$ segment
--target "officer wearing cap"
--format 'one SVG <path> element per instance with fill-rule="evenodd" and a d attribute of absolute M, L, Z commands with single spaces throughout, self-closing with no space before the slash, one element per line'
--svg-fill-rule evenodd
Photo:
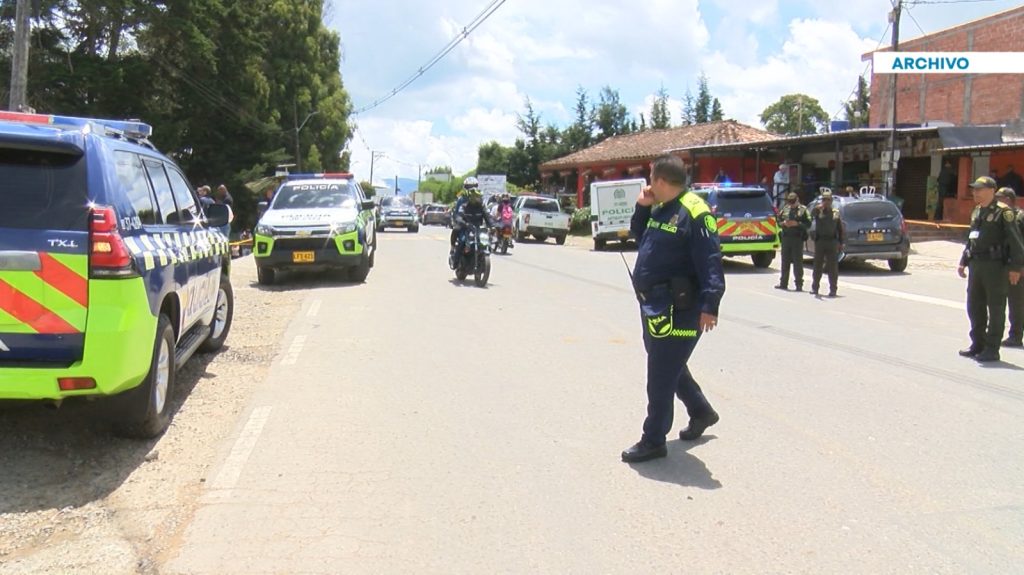
<path fill-rule="evenodd" d="M 805 206 L 800 204 L 798 195 L 794 192 L 789 192 L 785 197 L 786 203 L 779 213 L 778 219 L 781 227 L 781 246 L 782 268 L 780 282 L 775 288 L 788 291 L 790 268 L 792 268 L 796 292 L 802 291 L 803 281 L 803 245 L 808 236 L 808 231 L 811 225 L 809 212 Z"/>
<path fill-rule="evenodd" d="M 838 209 L 833 207 L 833 195 L 831 190 L 826 188 L 822 191 L 819 204 L 813 209 L 811 215 L 812 225 L 811 237 L 814 241 L 814 261 L 811 294 L 815 296 L 819 295 L 820 283 L 823 271 L 827 271 L 830 286 L 829 297 L 836 297 L 838 280 L 838 254 L 842 251 L 845 240 L 845 228 Z"/>
<path fill-rule="evenodd" d="M 651 184 L 640 193 L 630 227 L 639 244 L 633 284 L 641 306 L 644 342 L 647 353 L 647 413 L 641 440 L 622 453 L 622 461 L 634 463 L 667 456 L 666 437 L 672 426 L 674 397 L 678 396 L 686 406 L 689 417 L 689 426 L 680 432 L 680 440 L 694 440 L 720 419 L 690 374 L 687 363 L 702 333 L 713 330 L 717 324 L 720 301 L 726 289 L 716 220 L 706 203 L 696 194 L 685 192 L 686 167 L 677 156 L 665 155 L 652 162 Z"/>
<path fill-rule="evenodd" d="M 990 177 L 979 177 L 971 186 L 977 206 L 972 214 L 968 243 L 961 258 L 958 274 L 963 278 L 968 278 L 967 305 L 971 328 L 971 346 L 959 352 L 961 356 L 973 358 L 980 362 L 1000 361 L 999 350 L 1005 324 L 1005 313 L 1009 285 L 1015 286 L 1020 282 L 1021 268 L 1024 264 L 1024 242 L 1015 212 L 1008 206 L 996 200 L 996 181 Z"/>
<path fill-rule="evenodd" d="M 1008 320 L 1009 325 L 1007 338 L 1002 342 L 1002 347 L 1024 347 L 1024 307 L 1024 281 L 1020 281 L 1015 285 L 1008 285 Z M 1016 194 L 1012 188 L 1004 187 L 997 190 L 996 195 L 997 200 L 1007 205 L 1015 214 L 1015 218 L 1018 226 L 1024 237 L 1024 211 L 1016 205 Z"/>

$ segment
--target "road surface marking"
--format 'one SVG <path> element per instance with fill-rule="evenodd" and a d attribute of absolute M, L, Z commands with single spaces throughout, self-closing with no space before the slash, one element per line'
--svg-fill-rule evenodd
<path fill-rule="evenodd" d="M 211 490 L 231 490 L 236 486 L 241 474 L 253 451 L 272 410 L 271 406 L 255 407 L 247 422 L 233 446 L 221 470 L 209 485 Z"/>
<path fill-rule="evenodd" d="M 301 353 L 306 342 L 307 336 L 303 335 L 299 335 L 294 338 L 289 348 L 286 352 L 281 362 L 281 365 L 294 365 L 297 363 L 298 357 Z"/>
<path fill-rule="evenodd" d="M 962 302 L 909 293 L 847 282 L 842 282 L 841 287 L 894 298 L 940 306 L 962 311 L 966 309 L 966 304 Z"/>
<path fill-rule="evenodd" d="M 316 299 L 311 305 L 307 312 L 307 317 L 313 318 L 317 316 L 320 310 L 322 304 L 322 300 Z"/>

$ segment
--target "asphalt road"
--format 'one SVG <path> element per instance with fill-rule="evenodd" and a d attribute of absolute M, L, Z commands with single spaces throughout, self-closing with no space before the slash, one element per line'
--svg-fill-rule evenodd
<path fill-rule="evenodd" d="M 1005 350 L 1003 364 L 986 369 L 955 354 L 967 342 L 962 283 L 945 264 L 915 266 L 905 275 L 866 265 L 845 271 L 835 301 L 773 290 L 777 272 L 759 272 L 745 262 L 729 263 L 721 327 L 701 341 L 690 366 L 723 419 L 694 445 L 671 440 L 667 459 L 631 466 L 620 462 L 618 453 L 638 439 L 645 409 L 643 352 L 638 315 L 620 255 L 571 246 L 521 244 L 510 257 L 495 256 L 489 288 L 458 285 L 446 266 L 447 230 L 427 228 L 417 235 L 395 232 L 382 236 L 376 267 L 365 285 L 324 284 L 308 290 L 281 343 L 276 361 L 220 449 L 192 522 L 161 564 L 160 573 L 1012 573 L 1024 563 L 1024 377 L 1024 351 Z"/>

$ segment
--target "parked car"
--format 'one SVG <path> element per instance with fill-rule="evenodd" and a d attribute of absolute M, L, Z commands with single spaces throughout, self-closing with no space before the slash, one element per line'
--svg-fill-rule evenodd
<path fill-rule="evenodd" d="M 531 235 L 540 242 L 544 242 L 548 237 L 554 237 L 559 245 L 564 245 L 570 226 L 570 219 L 568 215 L 563 213 L 557 200 L 551 198 L 539 196 L 520 196 L 514 205 L 515 217 L 513 226 L 516 239 L 520 241 Z"/>
<path fill-rule="evenodd" d="M 768 268 L 773 260 L 776 252 L 781 247 L 775 209 L 767 192 L 762 187 L 734 184 L 695 184 L 693 191 L 705 199 L 717 219 L 722 254 L 727 257 L 750 256 L 756 268 Z"/>
<path fill-rule="evenodd" d="M 904 272 L 908 264 L 910 247 L 910 239 L 905 219 L 895 203 L 880 195 L 855 197 L 833 196 L 833 206 L 838 208 L 846 230 L 846 240 L 843 251 L 839 255 L 839 262 L 875 260 L 886 260 L 890 269 L 895 272 Z M 812 258 L 814 253 L 814 242 L 809 238 L 805 245 L 805 254 Z M 812 211 L 820 202 L 820 198 L 816 198 L 809 206 Z"/>
<path fill-rule="evenodd" d="M 446 206 L 438 204 L 433 204 L 426 206 L 420 222 L 424 225 L 446 225 L 449 218 Z"/>

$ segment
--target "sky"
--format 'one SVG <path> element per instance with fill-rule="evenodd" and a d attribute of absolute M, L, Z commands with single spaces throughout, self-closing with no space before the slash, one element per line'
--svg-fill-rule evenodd
<path fill-rule="evenodd" d="M 663 85 L 669 94 L 673 123 L 680 122 L 680 101 L 688 88 L 695 92 L 700 72 L 706 73 L 712 95 L 720 98 L 726 118 L 760 127 L 759 112 L 785 94 L 801 92 L 817 98 L 826 112 L 841 120 L 842 103 L 851 96 L 859 76 L 869 71 L 861 55 L 891 42 L 888 20 L 891 0 L 638 0 L 508 0 L 444 59 L 387 102 L 354 117 L 358 132 L 349 145 L 358 178 L 370 177 L 370 149 L 384 153 L 373 164 L 373 179 L 417 178 L 419 166 L 451 165 L 457 174 L 475 168 L 478 145 L 494 140 L 510 146 L 519 134 L 515 122 L 528 97 L 544 122 L 563 127 L 572 122 L 576 89 L 582 85 L 594 101 L 605 84 L 619 91 L 622 101 L 638 119 L 642 111 L 647 117 L 655 94 Z M 330 0 L 325 22 L 342 36 L 342 79 L 356 109 L 372 104 L 407 79 L 472 21 L 492 0 L 373 0 Z M 906 40 L 1018 6 L 1020 1 L 993 0 L 946 2 L 905 7 L 900 39 Z"/>

